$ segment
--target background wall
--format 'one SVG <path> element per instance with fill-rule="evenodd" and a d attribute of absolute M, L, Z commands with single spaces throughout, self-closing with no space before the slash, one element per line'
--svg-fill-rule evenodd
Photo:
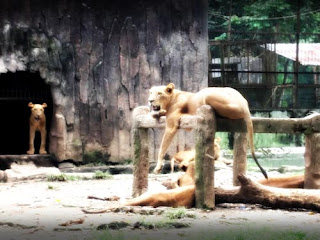
<path fill-rule="evenodd" d="M 87 154 L 98 151 L 105 160 L 120 161 L 130 158 L 131 150 L 130 132 L 131 128 L 131 111 L 137 106 L 147 104 L 148 90 L 151 86 L 174 82 L 177 88 L 190 91 L 196 91 L 208 85 L 207 60 L 207 0 L 165 0 L 161 1 L 141 0 L 126 1 L 122 0 L 95 1 L 61 0 L 1 0 L 0 6 L 0 82 L 6 72 L 24 71 L 39 72 L 45 83 L 51 87 L 53 105 L 49 144 L 50 153 L 55 154 L 59 160 L 69 159 L 80 160 Z M 181 134 L 172 149 L 183 148 L 189 144 L 184 139 L 185 134 Z M 150 131 L 154 138 L 151 144 L 157 149 L 162 132 Z"/>

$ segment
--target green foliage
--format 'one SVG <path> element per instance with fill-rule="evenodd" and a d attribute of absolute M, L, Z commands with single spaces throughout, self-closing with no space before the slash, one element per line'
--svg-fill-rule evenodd
<path fill-rule="evenodd" d="M 83 164 L 98 165 L 103 165 L 107 161 L 109 156 L 108 155 L 101 152 L 102 151 L 95 150 L 93 151 L 89 151 L 84 153 L 83 156 Z"/>
<path fill-rule="evenodd" d="M 57 190 L 58 188 L 54 186 L 49 184 L 48 186 L 48 190 Z"/>
<path fill-rule="evenodd" d="M 279 134 L 271 133 L 258 133 L 254 134 L 254 139 L 255 147 L 256 149 L 260 148 L 279 147 L 289 147 L 300 146 L 304 142 L 303 139 L 304 138 L 303 134 L 295 134 L 297 135 L 289 134 L 283 134 L 277 133 Z M 219 132 L 216 134 L 216 138 L 218 135 L 221 139 L 220 145 L 222 150 L 225 151 L 233 147 L 229 145 L 228 133 Z"/>
<path fill-rule="evenodd" d="M 119 231 L 111 233 L 109 230 L 105 230 L 101 232 L 101 231 L 94 232 L 92 238 L 94 240 L 123 240 L 125 239 L 122 233 L 118 232 Z"/>
<path fill-rule="evenodd" d="M 47 181 L 52 182 L 57 182 L 55 181 L 61 182 L 65 182 L 71 179 L 74 179 L 69 177 L 65 174 L 60 174 L 58 175 L 51 175 L 47 176 Z"/>
<path fill-rule="evenodd" d="M 180 228 L 186 228 L 190 227 L 190 224 L 188 223 L 174 221 L 171 219 L 163 219 L 159 221 L 149 221 L 143 220 L 139 222 L 138 223 L 140 228 L 149 229 L 159 229 Z"/>
<path fill-rule="evenodd" d="M 197 230 L 194 234 L 189 234 L 183 237 L 184 240 L 200 239 L 205 240 L 223 240 L 227 239 L 234 240 L 317 240 L 318 236 L 314 235 L 314 236 L 301 231 L 285 230 L 277 230 L 266 228 L 257 229 L 247 228 L 241 228 L 243 229 L 220 231 L 202 231 L 200 234 Z M 108 230 L 103 231 L 97 231 L 92 234 L 92 240 L 102 240 L 106 239 L 111 240 L 122 240 L 126 239 L 139 240 L 146 239 L 145 236 L 133 236 L 125 237 L 121 231 L 115 231 L 111 232 Z M 172 222 L 167 221 L 157 222 L 156 224 L 144 221 L 140 222 L 140 226 L 151 230 L 155 229 L 172 228 Z"/>
<path fill-rule="evenodd" d="M 307 236 L 307 234 L 303 232 L 299 231 L 277 231 L 265 228 L 266 229 L 248 229 L 234 230 L 222 232 L 216 232 L 213 237 L 212 235 L 208 236 L 202 236 L 198 239 L 209 240 L 223 240 L 227 239 L 238 240 L 315 240 L 318 238 L 311 236 Z"/>
<path fill-rule="evenodd" d="M 168 219 L 172 220 L 176 219 L 189 218 L 195 218 L 195 215 L 193 214 L 188 213 L 186 209 L 187 208 L 181 207 L 177 208 L 174 208 L 167 211 L 165 215 Z"/>
<path fill-rule="evenodd" d="M 109 172 L 97 171 L 96 171 L 93 176 L 92 178 L 95 179 L 99 180 L 106 179 L 111 179 L 112 177 L 112 176 Z"/>
<path fill-rule="evenodd" d="M 47 181 L 52 182 L 65 182 L 70 181 L 89 180 L 100 180 L 111 179 L 112 177 L 112 175 L 108 172 L 96 171 L 93 175 L 92 177 L 82 176 L 69 175 L 65 174 L 53 175 L 48 175 L 47 177 Z M 49 186 L 48 188 L 50 189 Z"/>
<path fill-rule="evenodd" d="M 297 10 L 299 7 L 300 13 L 300 33 L 317 33 L 320 20 L 320 13 L 318 10 L 318 3 L 316 0 L 300 1 L 302 3 L 298 7 L 298 1 L 276 0 L 253 0 L 245 1 L 235 0 L 231 1 L 215 0 L 209 0 L 208 23 L 210 39 L 227 39 L 226 33 L 228 29 L 234 30 L 238 32 L 257 32 L 293 33 L 297 28 Z M 285 35 L 277 36 L 277 41 L 292 42 L 295 40 L 295 34 L 287 34 Z M 302 37 L 305 42 L 319 42 L 319 36 L 306 34 Z M 264 35 L 252 35 L 247 37 L 258 39 L 261 38 L 265 39 L 271 37 L 271 35 Z M 232 39 L 245 39 L 243 33 L 240 37 L 238 33 L 233 33 Z M 218 30 L 220 32 L 213 33 L 211 32 Z"/>
<path fill-rule="evenodd" d="M 127 158 L 123 160 L 123 164 L 126 164 L 124 165 L 128 164 L 132 164 L 133 162 L 133 160 L 129 158 Z"/>

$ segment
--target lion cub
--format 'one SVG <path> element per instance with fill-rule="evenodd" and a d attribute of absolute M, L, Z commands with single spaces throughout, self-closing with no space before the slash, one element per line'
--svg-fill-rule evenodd
<path fill-rule="evenodd" d="M 171 173 L 173 173 L 174 169 L 174 164 L 175 162 L 179 163 L 179 168 L 183 169 L 184 168 L 188 167 L 188 166 L 190 162 L 195 160 L 195 150 L 193 149 L 191 150 L 189 150 L 181 151 L 175 154 L 171 159 Z M 221 153 L 221 149 L 220 144 L 221 138 L 218 137 L 214 139 L 214 160 L 216 160 L 220 157 Z"/>
<path fill-rule="evenodd" d="M 31 109 L 31 113 L 29 121 L 29 149 L 26 154 L 34 154 L 35 151 L 34 146 L 35 133 L 36 131 L 40 131 L 41 137 L 41 141 L 39 153 L 41 154 L 45 154 L 47 153 L 45 149 L 46 147 L 46 117 L 44 113 L 44 109 L 47 107 L 47 103 L 39 104 L 33 104 L 31 101 L 28 105 Z"/>

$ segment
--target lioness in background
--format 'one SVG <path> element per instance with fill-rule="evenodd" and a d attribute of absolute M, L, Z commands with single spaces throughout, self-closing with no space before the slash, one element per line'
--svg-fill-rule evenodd
<path fill-rule="evenodd" d="M 155 173 L 159 173 L 162 168 L 162 164 L 164 156 L 179 126 L 180 118 L 184 115 L 194 115 L 199 107 L 203 105 L 210 105 L 218 115 L 231 119 L 244 119 L 247 127 L 252 156 L 266 179 L 267 175 L 265 171 L 260 165 L 255 155 L 253 136 L 253 127 L 247 100 L 236 90 L 228 87 L 212 87 L 203 89 L 196 93 L 194 93 L 176 90 L 174 84 L 171 83 L 166 86 L 156 86 L 151 88 L 149 94 L 149 102 L 152 108 L 152 116 L 155 117 L 166 116 L 166 126 L 164 135 L 160 147 L 156 166 L 154 170 Z"/>
<path fill-rule="evenodd" d="M 263 185 L 272 187 L 283 188 L 304 188 L 304 175 L 299 175 L 295 176 L 286 176 L 274 177 L 267 179 L 263 179 L 257 180 L 257 182 Z M 174 188 L 187 186 L 196 184 L 195 183 L 195 162 L 191 162 L 186 169 L 186 173 L 181 176 L 180 176 L 178 180 L 171 185 Z"/>
<path fill-rule="evenodd" d="M 179 168 L 183 169 L 184 171 L 183 167 L 187 167 L 190 162 L 195 160 L 195 150 L 194 149 L 190 150 L 180 151 L 174 155 L 171 159 L 171 173 L 173 173 L 174 169 L 174 164 L 175 162 L 179 163 Z M 215 160 L 219 159 L 219 158 L 221 154 L 221 149 L 220 144 L 221 138 L 217 137 L 214 140 L 214 155 L 213 159 Z"/>
<path fill-rule="evenodd" d="M 47 103 L 39 104 L 33 104 L 31 101 L 28 105 L 31 109 L 31 113 L 29 121 L 29 149 L 26 154 L 34 154 L 35 151 L 34 146 L 35 133 L 36 131 L 40 131 L 41 137 L 41 141 L 39 153 L 41 154 L 45 154 L 47 153 L 45 149 L 46 149 L 46 117 L 44 113 L 44 109 L 47 107 Z"/>

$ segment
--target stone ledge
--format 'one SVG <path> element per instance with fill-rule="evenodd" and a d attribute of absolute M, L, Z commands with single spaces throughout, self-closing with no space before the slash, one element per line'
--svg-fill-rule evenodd
<path fill-rule="evenodd" d="M 21 155 L 0 155 L 0 170 L 3 170 L 10 169 L 12 163 L 24 164 L 25 163 L 33 163 L 38 167 L 55 167 L 57 166 L 57 162 L 53 155 L 47 154 L 42 155 L 38 154 L 29 155 L 25 154 Z"/>

